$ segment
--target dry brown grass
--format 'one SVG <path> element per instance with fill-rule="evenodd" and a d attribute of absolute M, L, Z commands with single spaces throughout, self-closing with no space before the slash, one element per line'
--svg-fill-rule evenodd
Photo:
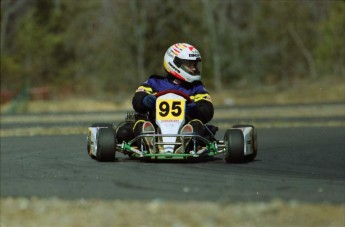
<path fill-rule="evenodd" d="M 119 200 L 107 201 L 85 200 L 68 201 L 55 199 L 45 199 L 7 198 L 1 200 L 1 227 L 16 226 L 118 226 L 195 226 L 301 226 L 311 226 L 315 227 L 322 226 L 330 226 L 339 227 L 344 226 L 344 215 L 345 209 L 344 205 L 336 205 L 324 204 L 314 205 L 295 202 L 284 202 L 280 200 L 276 200 L 266 203 L 261 202 L 253 203 L 236 203 L 220 204 L 209 202 L 201 202 L 191 201 L 187 203 L 176 202 L 172 202 L 161 200 L 155 200 L 146 202 L 136 201 L 123 201 Z"/>

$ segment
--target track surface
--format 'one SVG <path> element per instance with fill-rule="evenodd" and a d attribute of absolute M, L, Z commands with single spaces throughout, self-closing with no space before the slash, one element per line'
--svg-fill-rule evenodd
<path fill-rule="evenodd" d="M 86 152 L 86 135 L 15 137 L 1 137 L 1 197 L 13 196 L 17 197 L 56 197 L 68 199 L 131 199 L 147 200 L 156 199 L 185 201 L 190 200 L 223 202 L 244 201 L 269 201 L 276 198 L 291 201 L 345 203 L 345 127 L 298 127 L 296 128 L 286 128 L 258 129 L 259 152 L 255 161 L 247 164 L 225 164 L 222 158 L 198 162 L 179 162 L 169 163 L 165 162 L 151 163 L 129 160 L 118 154 L 118 161 L 111 163 L 100 163 L 89 158 Z M 218 138 L 223 135 L 225 131 L 219 131 Z"/>

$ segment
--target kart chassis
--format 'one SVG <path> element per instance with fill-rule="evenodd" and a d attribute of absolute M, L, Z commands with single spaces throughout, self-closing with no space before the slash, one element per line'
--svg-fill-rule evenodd
<path fill-rule="evenodd" d="M 188 132 L 180 130 L 185 122 L 185 110 L 186 102 L 191 102 L 190 98 L 178 91 L 167 91 L 157 95 L 156 108 L 156 121 L 158 133 L 154 129 L 144 130 L 140 134 L 130 141 L 124 141 L 118 144 L 116 140 L 117 127 L 115 130 L 112 124 L 102 123 L 92 125 L 88 128 L 87 145 L 88 154 L 99 161 L 114 161 L 116 152 L 121 152 L 128 155 L 132 158 L 146 159 L 170 159 L 174 158 L 181 159 L 216 156 L 223 153 L 226 162 L 246 162 L 254 160 L 257 154 L 257 134 L 254 125 L 234 125 L 231 129 L 225 129 L 224 140 L 217 140 L 214 133 L 205 125 L 208 136 L 204 137 L 193 132 Z"/>

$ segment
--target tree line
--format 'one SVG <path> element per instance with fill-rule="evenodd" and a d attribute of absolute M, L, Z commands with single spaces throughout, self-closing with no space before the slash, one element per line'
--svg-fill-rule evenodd
<path fill-rule="evenodd" d="M 154 0 L 1 0 L 1 89 L 17 90 L 28 87 L 49 85 L 58 88 L 68 88 L 79 94 L 116 93 L 131 91 L 152 74 L 165 75 L 162 63 L 165 51 L 172 43 L 185 42 L 195 45 L 201 52 L 203 59 L 203 81 L 210 89 L 219 90 L 226 89 L 235 84 L 256 85 L 282 83 L 288 83 L 303 78 L 316 79 L 327 76 L 345 76 L 345 47 L 344 43 L 345 31 L 345 1 L 341 0 L 316 1 L 308 0 L 182 0 L 166 1 Z"/>

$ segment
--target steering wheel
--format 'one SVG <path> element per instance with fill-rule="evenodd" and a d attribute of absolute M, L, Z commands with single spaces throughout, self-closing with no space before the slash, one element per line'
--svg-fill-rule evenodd
<path fill-rule="evenodd" d="M 168 93 L 172 93 L 183 97 L 184 98 L 185 98 L 187 103 L 191 103 L 193 102 L 189 95 L 181 91 L 177 90 L 164 90 L 166 91 L 162 91 L 155 94 L 156 99 L 157 98 Z"/>

